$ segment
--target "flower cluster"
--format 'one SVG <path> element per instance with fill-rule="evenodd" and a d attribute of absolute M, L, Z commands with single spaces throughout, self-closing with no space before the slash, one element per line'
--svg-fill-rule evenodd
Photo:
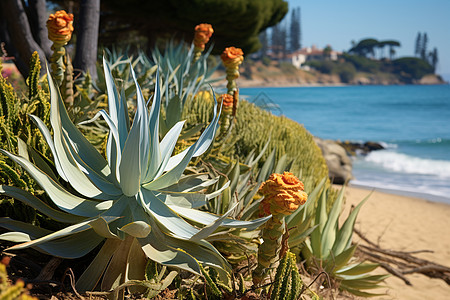
<path fill-rule="evenodd" d="M 238 69 L 238 67 L 243 61 L 244 60 L 243 53 L 242 49 L 234 47 L 229 47 L 225 49 L 221 55 L 221 58 L 224 65 L 227 70 L 230 69 Z M 234 79 L 238 78 L 239 77 L 239 73 L 237 73 L 237 75 Z"/>
<path fill-rule="evenodd" d="M 261 204 L 261 210 L 266 214 L 278 215 L 279 214 L 288 215 L 294 212 L 299 206 L 304 204 L 307 199 L 307 195 L 304 191 L 304 185 L 296 176 L 289 172 L 285 172 L 282 174 L 273 173 L 268 180 L 263 183 L 260 188 L 260 192 L 265 196 Z"/>
<path fill-rule="evenodd" d="M 205 49 L 206 42 L 207 44 L 212 35 L 214 31 L 211 25 L 209 24 L 203 23 L 196 26 L 195 29 L 194 41 L 193 41 L 195 48 L 201 51 Z"/>
<path fill-rule="evenodd" d="M 56 14 L 51 14 L 48 19 L 47 23 L 48 33 L 48 38 L 55 43 L 66 45 L 70 40 L 74 29 L 73 26 L 73 14 L 68 14 L 62 10 L 55 13 Z"/>
<path fill-rule="evenodd" d="M 234 99 L 235 98 L 231 95 L 227 94 L 223 94 L 218 98 L 218 102 L 221 103 L 222 103 L 222 110 L 223 114 L 231 114 L 233 109 Z"/>
<path fill-rule="evenodd" d="M 222 61 L 226 69 L 227 88 L 227 92 L 232 95 L 238 90 L 235 80 L 239 77 L 239 65 L 244 61 L 243 55 L 243 51 L 239 48 L 232 47 L 228 47 L 222 52 L 221 57 Z"/>

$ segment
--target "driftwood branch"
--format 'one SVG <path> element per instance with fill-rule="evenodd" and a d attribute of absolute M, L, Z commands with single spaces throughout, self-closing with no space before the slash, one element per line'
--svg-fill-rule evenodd
<path fill-rule="evenodd" d="M 412 285 L 410 281 L 404 276 L 408 274 L 417 273 L 425 275 L 431 278 L 436 278 L 444 280 L 448 284 L 450 285 L 450 267 L 442 265 L 414 256 L 413 254 L 428 252 L 434 252 L 430 250 L 422 250 L 406 252 L 386 249 L 383 249 L 368 239 L 358 230 L 354 228 L 354 232 L 368 245 L 359 245 L 358 249 L 359 253 L 363 255 L 367 259 L 373 262 L 379 263 L 384 269 L 393 275 L 403 280 L 408 285 Z"/>

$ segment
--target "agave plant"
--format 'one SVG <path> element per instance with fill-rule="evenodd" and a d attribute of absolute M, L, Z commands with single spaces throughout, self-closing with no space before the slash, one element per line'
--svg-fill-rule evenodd
<path fill-rule="evenodd" d="M 161 120 L 161 133 L 163 134 L 184 116 L 186 118 L 187 111 L 193 98 L 201 88 L 219 79 L 212 80 L 210 77 L 217 67 L 208 69 L 207 59 L 212 49 L 212 47 L 195 62 L 192 61 L 195 55 L 193 43 L 188 49 L 184 43 L 177 44 L 172 40 L 166 44 L 164 54 L 156 47 L 152 52 L 152 57 L 154 64 L 160 66 L 162 73 L 166 76 L 165 84 L 162 92 L 165 99 L 163 103 L 165 114 L 165 118 Z"/>
<path fill-rule="evenodd" d="M 106 148 L 106 159 L 94 148 L 70 120 L 58 90 L 49 75 L 48 79 L 51 96 L 51 114 L 50 118 L 53 134 L 37 116 L 30 116 L 42 133 L 50 148 L 54 158 L 54 167 L 42 161 L 31 163 L 23 149 L 21 157 L 4 150 L 0 150 L 28 172 L 45 191 L 57 209 L 52 208 L 30 193 L 13 186 L 0 186 L 0 192 L 32 206 L 51 218 L 71 225 L 54 232 L 8 218 L 0 218 L 0 226 L 13 231 L 0 235 L 1 239 L 20 243 L 8 249 L 15 250 L 31 247 L 52 255 L 67 258 L 76 258 L 85 255 L 104 241 L 96 257 L 77 282 L 77 288 L 82 291 L 94 289 L 99 283 L 102 290 L 111 290 L 128 281 L 144 279 L 145 266 L 147 258 L 164 265 L 201 274 L 201 265 L 214 268 L 224 281 L 228 281 L 229 264 L 215 248 L 205 239 L 220 226 L 225 227 L 255 229 L 270 217 L 249 221 L 240 221 L 227 218 L 232 210 L 221 216 L 206 212 L 197 209 L 222 192 L 227 185 L 208 194 L 198 193 L 219 180 L 201 174 L 183 175 L 192 157 L 199 156 L 207 150 L 213 140 L 218 123 L 219 114 L 215 105 L 213 119 L 195 143 L 177 155 L 171 156 L 184 122 L 177 122 L 160 142 L 158 132 L 161 97 L 158 75 L 150 112 L 132 70 L 133 78 L 136 86 L 137 108 L 132 125 L 129 120 L 124 92 L 119 93 L 111 75 L 109 64 L 103 60 L 107 88 L 109 112 L 101 111 L 96 116 L 102 116 L 110 128 Z M 59 180 L 68 182 L 62 185 Z"/>
<path fill-rule="evenodd" d="M 322 190 L 316 211 L 314 223 L 316 227 L 309 237 L 305 242 L 305 246 L 302 249 L 302 253 L 310 267 L 319 267 L 326 271 L 330 277 L 338 283 L 340 289 L 351 293 L 358 296 L 366 297 L 379 295 L 367 291 L 367 290 L 381 288 L 380 283 L 389 275 L 373 275 L 369 273 L 377 268 L 379 264 L 374 264 L 357 261 L 353 256 L 358 244 L 352 244 L 352 234 L 356 218 L 360 209 L 368 197 L 361 201 L 350 214 L 345 221 L 342 226 L 338 226 L 338 222 L 342 207 L 344 191 L 344 188 L 342 188 L 328 214 L 326 208 L 327 196 L 330 188 Z"/>

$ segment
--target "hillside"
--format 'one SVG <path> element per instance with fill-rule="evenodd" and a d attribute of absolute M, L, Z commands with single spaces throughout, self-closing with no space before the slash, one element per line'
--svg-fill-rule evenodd
<path fill-rule="evenodd" d="M 423 76 L 419 79 L 405 77 L 404 73 L 386 72 L 377 70 L 373 72 L 363 71 L 359 71 L 347 62 L 323 62 L 327 65 L 306 71 L 295 67 L 287 62 L 269 61 L 255 61 L 247 58 L 240 70 L 241 74 L 239 81 L 240 87 L 271 86 L 294 86 L 335 85 L 379 85 L 402 84 L 443 84 L 445 83 L 439 75 L 429 74 Z M 219 70 L 218 73 L 224 73 Z"/>

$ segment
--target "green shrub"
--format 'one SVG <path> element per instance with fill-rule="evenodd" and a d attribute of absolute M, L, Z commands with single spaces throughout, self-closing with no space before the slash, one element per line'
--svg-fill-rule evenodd
<path fill-rule="evenodd" d="M 404 57 L 393 61 L 394 71 L 399 74 L 405 79 L 419 79 L 428 74 L 433 74 L 433 68 L 430 64 L 423 60 L 419 58 L 411 57 Z"/>
<path fill-rule="evenodd" d="M 356 69 L 353 64 L 352 64 L 348 62 L 344 62 L 344 63 L 337 64 L 334 71 L 335 72 L 339 75 L 341 81 L 345 83 L 350 83 L 353 79 L 354 78 L 356 73 Z"/>
<path fill-rule="evenodd" d="M 335 64 L 331 61 L 311 61 L 306 63 L 309 66 L 321 72 L 321 73 L 330 74 L 332 73 L 333 69 Z"/>
<path fill-rule="evenodd" d="M 265 145 L 270 140 L 268 148 L 271 149 L 276 148 L 276 154 L 277 160 L 286 153 L 288 159 L 294 159 L 291 170 L 296 174 L 301 174 L 301 178 L 305 185 L 305 191 L 311 191 L 328 173 L 328 168 L 320 150 L 314 141 L 312 135 L 300 124 L 292 120 L 285 117 L 278 117 L 246 101 L 240 101 L 234 126 L 231 134 L 235 142 L 234 146 L 229 149 L 225 155 L 234 156 L 238 156 L 243 159 L 255 148 L 257 153 L 261 152 Z M 268 150 L 259 162 L 263 163 L 270 154 Z"/>
<path fill-rule="evenodd" d="M 269 66 L 271 63 L 271 59 L 269 57 L 265 56 L 262 58 L 262 62 L 265 66 Z"/>
<path fill-rule="evenodd" d="M 353 64 L 357 71 L 373 73 L 379 71 L 380 69 L 380 62 L 367 58 L 363 56 L 356 55 L 352 55 L 345 53 L 344 52 L 343 57 L 347 62 Z"/>

